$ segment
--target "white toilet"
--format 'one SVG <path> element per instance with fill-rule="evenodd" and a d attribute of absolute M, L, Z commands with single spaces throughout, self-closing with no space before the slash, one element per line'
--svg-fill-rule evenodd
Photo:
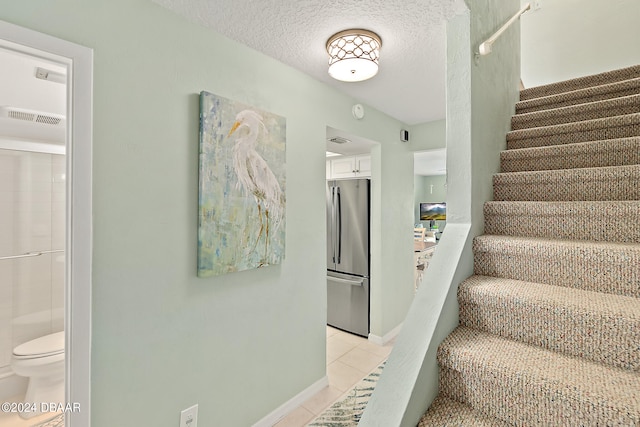
<path fill-rule="evenodd" d="M 64 330 L 32 340 L 17 346 L 13 351 L 11 366 L 12 370 L 18 375 L 29 378 L 28 386 L 24 402 L 31 404 L 35 403 L 37 407 L 37 412 L 24 412 L 20 414 L 23 418 L 30 418 L 40 413 L 40 403 L 64 403 L 65 352 L 64 347 L 65 339 Z"/>

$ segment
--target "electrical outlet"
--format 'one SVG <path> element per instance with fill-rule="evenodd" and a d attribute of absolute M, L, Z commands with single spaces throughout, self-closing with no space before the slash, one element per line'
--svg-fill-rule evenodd
<path fill-rule="evenodd" d="M 181 410 L 180 422 L 179 427 L 197 427 L 198 404 L 196 404 L 182 411 Z"/>

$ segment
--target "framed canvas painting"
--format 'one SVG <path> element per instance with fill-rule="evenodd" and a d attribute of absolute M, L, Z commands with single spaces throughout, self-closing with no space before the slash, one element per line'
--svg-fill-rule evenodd
<path fill-rule="evenodd" d="M 198 277 L 209 277 L 282 263 L 285 253 L 286 119 L 275 114 L 203 91 L 200 95 L 199 189 L 198 254 Z"/>

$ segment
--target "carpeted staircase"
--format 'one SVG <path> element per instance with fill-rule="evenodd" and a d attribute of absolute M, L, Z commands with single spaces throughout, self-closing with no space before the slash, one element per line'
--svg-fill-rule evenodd
<path fill-rule="evenodd" d="M 494 200 L 485 204 L 485 234 L 474 239 L 474 275 L 459 285 L 460 325 L 442 342 L 437 353 L 440 370 L 439 394 L 418 426 L 640 426 L 640 66 L 523 90 L 507 138 L 507 150 L 501 153 L 501 172 L 494 176 Z"/>

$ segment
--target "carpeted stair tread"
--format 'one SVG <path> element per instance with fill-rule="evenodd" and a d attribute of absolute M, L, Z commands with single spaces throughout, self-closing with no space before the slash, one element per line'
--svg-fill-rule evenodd
<path fill-rule="evenodd" d="M 515 109 L 516 114 L 520 114 L 582 104 L 632 95 L 640 93 L 640 78 L 634 78 L 632 79 L 571 91 L 530 99 L 523 101 L 517 102 Z"/>
<path fill-rule="evenodd" d="M 514 201 L 487 201 L 484 206 L 485 229 L 485 234 L 510 236 L 534 237 L 575 240 L 605 241 L 623 243 L 640 243 L 640 201 L 574 201 L 564 202 Z"/>
<path fill-rule="evenodd" d="M 566 80 L 524 89 L 520 91 L 520 100 L 524 100 L 542 97 L 565 92 L 626 80 L 640 77 L 640 65 L 633 66 L 611 71 Z"/>
<path fill-rule="evenodd" d="M 423 415 L 417 427 L 507 427 L 511 425 L 496 418 L 487 416 L 475 410 L 470 406 L 446 397 L 438 395 L 427 412 Z"/>
<path fill-rule="evenodd" d="M 458 287 L 458 299 L 460 307 L 460 324 L 514 340 L 538 346 L 554 351 L 629 370 L 640 371 L 640 299 L 631 297 L 615 295 L 510 279 L 481 276 L 471 276 Z"/>
<path fill-rule="evenodd" d="M 592 141 L 640 136 L 640 113 L 624 115 L 577 122 L 512 131 L 507 133 L 507 149 L 511 149 L 535 147 Z"/>
<path fill-rule="evenodd" d="M 586 360 L 565 355 L 470 328 L 461 325 L 445 339 L 438 349 L 438 361 L 440 365 L 440 388 L 442 395 L 469 405 L 476 410 L 515 425 L 529 426 L 534 425 L 640 425 L 640 376 L 637 372 L 627 371 Z"/>
<path fill-rule="evenodd" d="M 473 239 L 474 267 L 474 274 L 487 276 L 507 278 L 539 283 L 640 298 L 640 244 L 577 241 L 507 236 L 481 235 Z"/>
<path fill-rule="evenodd" d="M 493 178 L 494 200 L 507 201 L 570 201 L 574 200 L 591 201 L 622 200 L 640 200 L 640 165 L 629 165 L 592 168 L 568 169 L 545 171 L 512 172 L 495 174 Z"/>
<path fill-rule="evenodd" d="M 640 164 L 640 137 L 629 137 L 631 138 L 611 139 L 599 141 L 591 141 L 578 143 L 506 150 L 500 153 L 501 172 L 514 172 L 527 171 L 601 167 Z"/>
<path fill-rule="evenodd" d="M 439 395 L 422 419 L 420 426 L 506 425 L 521 426 L 640 426 L 640 65 L 619 70 L 523 90 L 507 138 L 507 149 L 500 154 L 501 172 L 493 176 L 493 199 L 484 205 L 484 233 L 473 240 L 474 274 L 458 286 L 459 326 L 439 345 L 437 359 L 439 366 Z"/>
<path fill-rule="evenodd" d="M 528 113 L 514 115 L 511 120 L 512 130 L 516 130 L 569 123 L 589 120 L 636 113 L 640 113 L 640 94 L 594 102 Z"/>

